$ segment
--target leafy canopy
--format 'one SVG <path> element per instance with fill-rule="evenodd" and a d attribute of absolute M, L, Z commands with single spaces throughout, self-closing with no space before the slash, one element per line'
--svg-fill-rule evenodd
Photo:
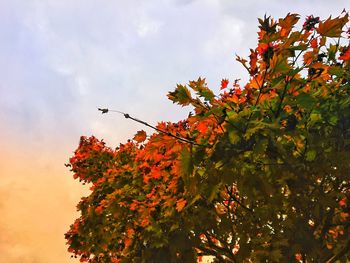
<path fill-rule="evenodd" d="M 155 133 L 148 135 L 140 130 L 133 139 L 115 149 L 110 148 L 94 137 L 81 137 L 79 146 L 70 160 L 70 165 L 76 179 L 92 185 L 90 195 L 82 198 L 77 207 L 81 214 L 66 234 L 69 250 L 83 262 L 201 262 L 203 256 L 213 256 L 216 262 L 333 262 L 350 257 L 350 81 L 350 58 L 348 14 L 344 12 L 338 17 L 324 20 L 311 16 L 307 17 L 301 29 L 295 27 L 300 17 L 296 13 L 277 20 L 267 17 L 259 19 L 258 46 L 250 51 L 248 60 L 237 56 L 237 60 L 247 69 L 250 79 L 243 87 L 238 80 L 223 79 L 221 83 L 222 92 L 217 96 L 208 88 L 204 78 L 181 85 L 168 94 L 169 99 L 182 106 L 190 105 L 194 111 L 186 119 L 176 123 L 159 122 Z"/>

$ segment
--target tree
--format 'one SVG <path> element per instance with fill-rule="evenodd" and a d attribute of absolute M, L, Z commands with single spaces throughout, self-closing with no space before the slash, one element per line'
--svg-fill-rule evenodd
<path fill-rule="evenodd" d="M 249 60 L 237 56 L 237 60 L 247 69 L 250 79 L 243 87 L 236 81 L 223 79 L 221 83 L 222 93 L 215 96 L 202 77 L 185 85 L 177 85 L 176 89 L 168 94 L 169 99 L 182 106 L 192 105 L 194 111 L 186 119 L 175 123 L 159 122 L 153 135 L 148 136 L 140 130 L 133 139 L 115 149 L 110 148 L 94 137 L 81 137 L 80 143 L 69 163 L 76 179 L 92 185 L 90 195 L 83 198 L 77 207 L 81 214 L 66 234 L 70 252 L 89 262 L 196 262 L 206 255 L 215 256 L 215 262 L 332 262 L 349 259 L 350 255 L 350 79 L 350 31 L 346 29 L 349 15 L 345 11 L 338 17 L 321 20 L 317 17 L 309 16 L 299 31 L 295 27 L 300 17 L 295 13 L 276 21 L 269 17 L 259 18 L 258 47 L 250 50 Z M 129 118 L 145 123 L 125 114 Z"/>

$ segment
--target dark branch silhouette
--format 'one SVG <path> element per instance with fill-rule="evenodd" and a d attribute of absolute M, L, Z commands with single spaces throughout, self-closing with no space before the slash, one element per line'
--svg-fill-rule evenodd
<path fill-rule="evenodd" d="M 122 112 L 117 110 L 111 110 L 107 108 L 99 108 L 97 109 L 103 113 L 101 114 L 105 114 L 109 112 L 115 112 L 121 114 L 123 114 L 125 118 L 130 119 L 134 121 L 144 125 L 153 129 L 161 133 L 165 134 L 169 136 L 177 139 L 183 142 L 192 144 L 193 145 L 201 146 L 205 146 L 207 145 L 199 144 L 191 140 L 175 135 L 167 131 L 162 130 L 156 127 L 151 125 L 146 122 L 133 117 L 127 113 Z"/>

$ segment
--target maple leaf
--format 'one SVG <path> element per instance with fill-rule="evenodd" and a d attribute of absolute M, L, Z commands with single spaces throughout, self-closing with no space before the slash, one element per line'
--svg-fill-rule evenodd
<path fill-rule="evenodd" d="M 267 34 L 271 34 L 276 32 L 277 23 L 269 16 L 267 18 L 265 14 L 264 19 L 258 19 L 260 25 L 259 27 L 263 32 L 264 30 Z"/>
<path fill-rule="evenodd" d="M 221 84 L 221 90 L 227 88 L 228 84 L 229 84 L 229 80 L 227 79 L 222 79 Z"/>
<path fill-rule="evenodd" d="M 140 143 L 146 140 L 147 136 L 146 132 L 143 130 L 139 130 L 141 131 L 138 131 L 135 135 L 133 139 L 137 142 Z"/>
<path fill-rule="evenodd" d="M 348 199 L 344 198 L 342 199 L 338 202 L 339 204 L 339 206 L 346 206 L 347 202 L 347 200 Z"/>
<path fill-rule="evenodd" d="M 253 78 L 251 78 L 250 83 L 250 87 L 255 89 L 259 89 L 262 88 L 264 79 L 263 76 L 259 75 L 257 77 Z"/>
<path fill-rule="evenodd" d="M 340 60 L 344 60 L 345 61 L 350 60 L 350 46 L 339 58 Z"/>
<path fill-rule="evenodd" d="M 233 96 L 228 97 L 227 100 L 233 102 L 237 104 L 239 103 L 239 99 L 237 95 L 233 94 L 231 95 Z"/>
<path fill-rule="evenodd" d="M 311 15 L 307 17 L 305 23 L 304 21 L 303 28 L 308 31 L 309 31 L 314 29 L 316 24 L 319 23 L 320 20 L 319 17 L 315 17 L 312 15 Z"/>
<path fill-rule="evenodd" d="M 258 71 L 257 64 L 258 58 L 257 60 L 258 51 L 251 49 L 250 50 L 251 54 L 249 56 L 250 60 L 249 65 L 250 63 L 250 69 L 249 71 L 250 75 L 255 75 L 257 72 Z"/>
<path fill-rule="evenodd" d="M 179 212 L 183 210 L 187 202 L 185 199 L 182 198 L 180 199 L 176 202 L 176 210 Z"/>
<path fill-rule="evenodd" d="M 313 38 L 310 42 L 310 46 L 315 49 L 316 48 L 317 48 L 318 43 L 317 38 Z"/>
<path fill-rule="evenodd" d="M 103 210 L 103 207 L 101 206 L 99 206 L 95 208 L 95 212 L 98 214 L 101 214 Z"/>
<path fill-rule="evenodd" d="M 330 17 L 325 21 L 324 22 L 320 22 L 318 27 L 317 31 L 321 36 L 332 37 L 340 37 L 341 33 L 342 33 L 342 29 L 344 26 L 348 21 L 348 14 L 347 14 L 343 17 L 338 17 L 333 19 Z"/>
<path fill-rule="evenodd" d="M 304 54 L 303 56 L 304 62 L 307 66 L 308 65 L 312 63 L 314 59 L 314 55 L 315 55 L 313 51 L 309 51 L 305 53 Z"/>
<path fill-rule="evenodd" d="M 282 28 L 289 31 L 290 30 L 291 30 L 293 26 L 297 23 L 300 18 L 301 17 L 297 14 L 292 14 L 288 13 L 286 17 L 283 19 L 279 19 L 278 25 Z"/>
<path fill-rule="evenodd" d="M 182 85 L 177 85 L 177 87 L 174 92 L 169 92 L 167 96 L 173 103 L 177 103 L 183 106 L 189 105 L 192 101 L 193 100 L 191 96 L 191 94 L 187 87 Z"/>

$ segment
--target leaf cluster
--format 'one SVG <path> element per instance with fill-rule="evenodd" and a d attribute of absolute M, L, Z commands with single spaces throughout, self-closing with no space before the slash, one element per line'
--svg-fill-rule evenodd
<path fill-rule="evenodd" d="M 276 21 L 269 17 L 259 20 L 258 44 L 247 59 L 237 56 L 237 60 L 247 69 L 250 79 L 243 87 L 237 81 L 221 80 L 221 95 L 214 95 L 203 78 L 176 87 L 167 97 L 181 106 L 192 106 L 194 113 L 178 123 L 159 123 L 157 129 L 162 131 L 149 136 L 143 131 L 138 132 L 133 139 L 113 150 L 94 137 L 83 137 L 70 163 L 75 178 L 92 185 L 91 194 L 77 205 L 81 215 L 66 234 L 70 252 L 89 262 L 195 262 L 205 256 L 213 256 L 215 262 L 332 262 L 350 259 L 350 173 L 350 51 L 348 23 L 348 15 L 345 11 L 341 16 L 324 20 L 309 16 L 300 30 L 295 28 L 300 18 L 298 14 L 290 14 Z"/>

